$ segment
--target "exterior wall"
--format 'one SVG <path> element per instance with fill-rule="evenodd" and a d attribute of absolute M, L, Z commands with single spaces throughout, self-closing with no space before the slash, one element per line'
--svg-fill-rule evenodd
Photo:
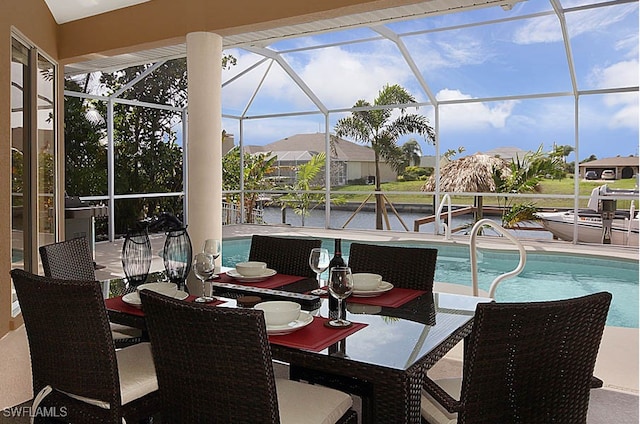
<path fill-rule="evenodd" d="M 348 172 L 347 177 L 348 181 L 359 179 L 365 179 L 370 176 L 375 176 L 375 162 L 362 162 L 348 161 Z M 388 182 L 395 181 L 397 177 L 396 173 L 390 166 L 385 163 L 380 163 L 380 174 L 381 182 Z"/>
<path fill-rule="evenodd" d="M 4 177 L 0 177 L 0 235 L 0 239 L 6 242 L 0 244 L 0 338 L 12 328 L 20 324 L 21 320 L 11 321 L 11 287 L 9 273 L 11 266 L 11 244 L 6 241 L 11 240 L 11 155 L 10 145 L 11 135 L 10 92 L 11 74 L 10 70 L 11 62 L 11 36 L 13 27 L 30 41 L 55 60 L 58 56 L 56 44 L 57 38 L 57 26 L 43 0 L 22 0 L 18 1 L 0 0 L 0 32 L 1 36 L 0 51 L 0 174 Z"/>

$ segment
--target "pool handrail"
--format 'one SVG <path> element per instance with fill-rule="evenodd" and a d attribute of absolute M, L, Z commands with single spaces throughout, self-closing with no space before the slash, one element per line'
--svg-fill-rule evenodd
<path fill-rule="evenodd" d="M 434 223 L 435 235 L 440 235 L 440 226 L 443 225 L 445 232 L 445 237 L 447 240 L 451 240 L 451 232 L 450 225 L 452 221 L 452 210 L 451 199 L 449 193 L 445 193 L 441 200 L 436 214 Z M 441 220 L 442 211 L 445 200 L 447 201 L 447 206 L 448 208 L 447 212 L 448 216 L 447 223 L 442 223 Z"/>
<path fill-rule="evenodd" d="M 476 222 L 472 228 L 470 243 L 470 253 L 472 282 L 473 296 L 479 296 L 477 268 L 477 259 L 476 240 L 479 229 L 486 225 L 494 228 L 499 233 L 507 238 L 515 244 L 519 251 L 520 256 L 518 266 L 512 271 L 503 274 L 495 278 L 492 283 L 489 290 L 489 297 L 495 298 L 495 292 L 499 283 L 508 278 L 515 277 L 521 273 L 526 263 L 526 250 L 519 240 L 500 225 L 493 221 L 485 218 Z"/>

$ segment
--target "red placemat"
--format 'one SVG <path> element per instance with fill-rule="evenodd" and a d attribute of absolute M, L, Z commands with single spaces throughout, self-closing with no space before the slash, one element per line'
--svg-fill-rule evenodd
<path fill-rule="evenodd" d="M 356 297 L 352 295 L 346 299 L 346 303 L 355 303 L 378 306 L 396 308 L 428 292 L 427 291 L 401 288 L 394 288 L 380 296 L 372 297 Z"/>
<path fill-rule="evenodd" d="M 315 316 L 312 323 L 301 329 L 285 335 L 273 335 L 269 336 L 269 341 L 274 344 L 306 350 L 318 352 L 332 345 L 367 326 L 367 324 L 353 322 L 353 325 L 347 328 L 328 328 L 324 325 L 329 319 L 319 316 Z"/>
<path fill-rule="evenodd" d="M 306 277 L 297 276 L 282 274 L 277 274 L 263 281 L 259 282 L 242 282 L 233 278 L 229 276 L 225 273 L 221 273 L 220 278 L 215 280 L 217 282 L 237 284 L 250 286 L 259 288 L 272 289 L 289 284 L 305 279 Z"/>
<path fill-rule="evenodd" d="M 122 300 L 122 296 L 119 296 L 105 299 L 106 309 L 109 310 L 120 312 L 132 315 L 144 317 L 144 313 L 143 310 L 126 303 Z M 226 302 L 219 299 L 215 301 L 207 304 L 207 305 L 211 306 L 215 306 Z M 187 302 L 191 302 L 195 300 L 196 296 L 189 295 L 185 300 Z"/>

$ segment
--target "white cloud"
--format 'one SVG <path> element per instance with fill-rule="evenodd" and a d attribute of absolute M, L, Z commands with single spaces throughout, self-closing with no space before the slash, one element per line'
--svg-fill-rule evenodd
<path fill-rule="evenodd" d="M 567 28 L 570 39 L 590 31 L 605 31 L 611 26 L 620 22 L 629 14 L 637 10 L 637 6 L 633 5 L 628 6 L 603 8 L 595 10 L 588 10 L 570 13 L 566 14 Z M 559 19 L 554 15 L 543 16 L 543 17 L 528 19 L 525 24 L 521 26 L 514 32 L 513 41 L 517 44 L 526 44 L 545 43 L 562 41 L 562 35 Z M 564 4 L 565 8 L 571 5 Z"/>
<path fill-rule="evenodd" d="M 466 103 L 443 106 L 440 118 L 441 125 L 448 131 L 455 129 L 465 131 L 477 129 L 485 129 L 489 127 L 496 128 L 504 128 L 508 119 L 518 101 L 491 102 L 492 106 L 487 103 Z M 456 99 L 472 99 L 472 97 L 462 93 L 458 90 L 444 89 L 437 93 L 436 98 L 441 101 Z"/>
<path fill-rule="evenodd" d="M 622 128 L 639 129 L 639 123 L 640 111 L 637 93 L 622 93 L 620 94 L 609 94 L 605 96 L 603 102 L 605 109 L 603 112 L 604 116 L 610 114 L 607 124 L 608 128 L 615 129 Z"/>
<path fill-rule="evenodd" d="M 614 87 L 637 86 L 639 77 L 638 72 L 639 66 L 637 58 L 636 60 L 632 60 L 619 62 L 606 67 L 597 67 L 592 69 L 589 81 L 593 88 L 609 88 Z"/>
<path fill-rule="evenodd" d="M 384 85 L 397 83 L 404 86 L 408 83 L 414 83 L 412 74 L 397 50 L 388 43 L 378 43 L 373 50 L 360 49 L 352 51 L 337 47 L 314 50 L 304 54 L 291 54 L 284 57 L 291 67 L 298 72 L 301 79 L 328 108 L 349 108 L 360 98 L 372 102 Z M 271 112 L 276 112 L 276 105 L 281 107 L 288 105 L 287 111 L 302 111 L 315 110 L 313 103 L 277 63 L 273 64 L 266 78 L 264 76 L 267 67 L 265 63 L 223 88 L 223 103 L 226 109 L 237 109 L 239 113 L 245 108 L 254 91 L 264 80 L 256 97 L 256 101 L 270 99 Z M 223 81 L 228 80 L 242 70 L 248 68 L 258 60 L 257 56 L 239 51 L 234 54 L 239 61 L 236 66 L 223 74 Z M 413 93 L 418 98 L 422 93 Z"/>
<path fill-rule="evenodd" d="M 622 38 L 615 44 L 614 48 L 619 51 L 626 51 L 625 57 L 632 59 L 637 59 L 639 52 L 639 33 L 635 32 Z"/>
<path fill-rule="evenodd" d="M 607 121 L 608 128 L 627 128 L 638 129 L 639 123 L 639 114 L 638 97 L 636 93 L 621 93 L 619 94 L 609 94 L 603 97 L 603 103 L 604 107 L 603 114 L 610 115 Z M 592 70 L 589 81 L 593 88 L 610 88 L 614 87 L 635 86 L 639 85 L 639 77 L 638 72 L 639 66 L 637 58 L 636 60 L 624 61 L 616 63 L 606 67 L 599 67 Z"/>
<path fill-rule="evenodd" d="M 513 42 L 517 44 L 521 44 L 525 45 L 539 43 L 545 43 L 561 41 L 562 39 L 562 33 L 558 19 L 554 16 L 546 16 L 544 17 L 530 19 L 525 21 L 526 23 L 517 29 L 513 36 Z"/>
<path fill-rule="evenodd" d="M 372 50 L 364 49 L 348 51 L 342 48 L 334 47 L 312 51 L 306 58 L 308 62 L 299 68 L 300 76 L 329 108 L 351 107 L 357 100 L 362 99 L 372 102 L 384 85 L 397 83 L 404 86 L 413 76 L 395 47 L 389 49 L 389 43 L 382 43 Z"/>
<path fill-rule="evenodd" d="M 443 68 L 457 68 L 470 65 L 476 65 L 488 62 L 496 55 L 482 39 L 483 36 L 464 35 L 457 31 L 451 31 L 444 35 L 440 34 L 436 38 L 423 36 L 417 37 L 408 37 L 405 42 L 414 60 L 419 68 L 425 73 Z"/>

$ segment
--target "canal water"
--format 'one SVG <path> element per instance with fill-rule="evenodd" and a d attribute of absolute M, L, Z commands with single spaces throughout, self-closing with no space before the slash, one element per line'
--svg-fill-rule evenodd
<path fill-rule="evenodd" d="M 375 212 L 362 210 L 352 217 L 354 211 L 336 210 L 331 209 L 330 229 L 340 229 L 349 221 L 344 229 L 362 229 L 375 230 Z M 263 216 L 264 222 L 270 224 L 279 224 L 283 223 L 299 227 L 302 226 L 302 217 L 298 215 L 291 209 L 286 209 L 286 215 L 284 223 L 281 209 L 277 207 L 265 207 Z M 321 209 L 311 210 L 309 216 L 305 217 L 305 227 L 325 228 L 325 210 Z M 414 220 L 431 215 L 430 213 L 401 212 L 399 214 L 409 230 L 413 232 Z M 452 217 L 452 229 L 466 227 L 470 230 L 473 224 L 473 216 L 470 214 Z M 540 239 L 552 239 L 552 235 L 545 231 L 517 231 L 517 236 L 522 237 Z M 405 231 L 404 227 L 394 213 L 388 212 L 389 222 L 392 231 Z M 423 233 L 434 234 L 435 223 L 421 224 L 419 232 Z M 500 222 L 500 216 L 484 216 L 488 218 Z M 383 219 L 383 228 L 387 229 L 386 225 Z"/>

